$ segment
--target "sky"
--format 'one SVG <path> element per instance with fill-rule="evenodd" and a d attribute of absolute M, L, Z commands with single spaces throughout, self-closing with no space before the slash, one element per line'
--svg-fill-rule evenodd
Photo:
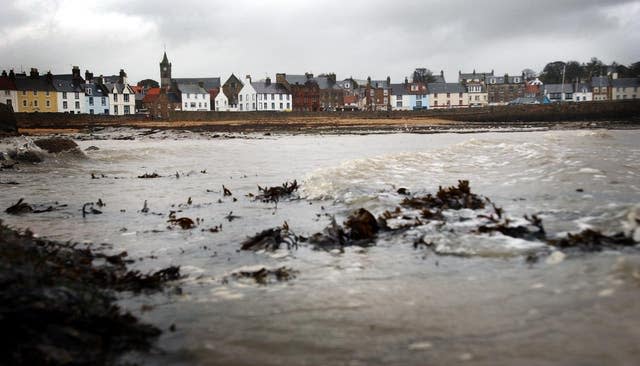
<path fill-rule="evenodd" d="M 575 60 L 585 62 L 595 56 L 607 63 L 629 64 L 640 60 L 640 1 L 608 0 L 538 0 L 534 1 L 492 0 L 477 1 L 461 0 L 434 1 L 430 0 L 180 0 L 2 0 L 0 15 L 0 69 L 28 70 L 36 66 L 41 72 L 69 73 L 74 64 L 97 74 L 112 75 L 124 68 L 132 82 L 148 78 L 159 80 L 159 63 L 165 48 L 172 65 L 173 77 L 226 77 L 232 73 L 242 78 L 246 75 L 259 79 L 281 72 L 292 74 L 334 72 L 338 78 L 383 79 L 390 75 L 392 82 L 401 82 L 417 67 L 425 67 L 437 73 L 443 70 L 448 81 L 457 81 L 458 70 L 518 74 L 526 67 L 540 72 L 547 62 Z"/>

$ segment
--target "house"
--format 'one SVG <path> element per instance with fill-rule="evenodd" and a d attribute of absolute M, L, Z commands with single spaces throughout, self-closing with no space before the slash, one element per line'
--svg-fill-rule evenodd
<path fill-rule="evenodd" d="M 15 75 L 15 82 L 18 98 L 18 112 L 24 112 L 28 113 L 39 112 L 58 112 L 57 93 L 53 85 L 53 76 L 49 71 L 46 75 L 41 76 L 36 68 L 32 68 L 28 76 L 24 73 Z"/>
<path fill-rule="evenodd" d="M 582 83 L 576 83 L 574 86 L 573 100 L 577 102 L 588 102 L 593 101 L 593 93 L 591 89 L 590 85 Z"/>
<path fill-rule="evenodd" d="M 603 76 L 596 76 L 591 78 L 591 85 L 593 97 L 593 101 L 607 101 L 612 99 L 611 94 L 612 94 L 611 85 L 609 77 Z"/>
<path fill-rule="evenodd" d="M 222 92 L 218 94 L 222 94 L 226 97 L 227 103 L 227 111 L 239 111 L 239 94 L 244 85 L 234 74 L 231 74 L 227 81 L 221 86 Z"/>
<path fill-rule="evenodd" d="M 487 87 L 486 86 L 486 81 L 487 77 L 494 77 L 494 73 L 493 69 L 490 73 L 484 72 L 477 73 L 474 69 L 472 73 L 463 73 L 459 70 L 459 78 L 458 82 L 466 87 L 469 95 L 469 106 L 474 107 L 484 107 L 489 104 Z"/>
<path fill-rule="evenodd" d="M 277 82 L 273 84 L 268 76 L 264 81 L 256 82 L 252 83 L 252 87 L 255 89 L 257 96 L 257 110 L 262 111 L 276 111 L 280 112 L 291 111 L 293 107 L 293 95 L 289 89 L 283 84 Z"/>
<path fill-rule="evenodd" d="M 373 80 L 369 77 L 364 88 L 364 95 L 362 99 L 364 103 L 363 109 L 369 111 L 391 111 L 391 82 L 389 77 L 385 80 Z"/>
<path fill-rule="evenodd" d="M 465 87 L 458 83 L 430 83 L 426 85 L 429 92 L 429 105 L 432 109 L 455 108 L 464 108 L 469 107 L 469 95 Z"/>
<path fill-rule="evenodd" d="M 345 90 L 338 85 L 335 74 L 332 73 L 328 74 L 323 74 L 313 79 L 318 84 L 319 90 L 320 106 L 320 110 L 327 111 L 335 111 L 344 105 Z"/>
<path fill-rule="evenodd" d="M 67 74 L 53 75 L 53 85 L 57 94 L 57 104 L 58 108 L 57 112 L 76 114 L 86 113 L 85 92 L 82 86 L 85 82 L 80 75 L 80 68 L 77 66 L 73 66 L 71 74 Z"/>
<path fill-rule="evenodd" d="M 243 88 L 240 91 L 238 96 L 239 100 L 238 111 L 256 111 L 258 107 L 256 103 L 257 99 L 257 93 L 251 80 L 251 76 L 247 75 Z"/>
<path fill-rule="evenodd" d="M 494 77 L 494 73 L 493 69 L 490 73 L 486 72 L 477 72 L 474 69 L 472 73 L 462 73 L 462 71 L 459 71 L 459 78 L 458 83 L 465 85 L 469 83 L 486 83 L 486 79 L 489 77 Z"/>
<path fill-rule="evenodd" d="M 525 83 L 524 97 L 527 98 L 538 98 L 542 96 L 543 92 L 543 85 L 544 85 L 540 80 L 536 78 L 537 79 L 530 80 Z"/>
<path fill-rule="evenodd" d="M 6 71 L 3 71 L 0 77 L 0 102 L 12 107 L 13 111 L 18 111 L 18 94 L 15 82 L 15 75 L 12 69 L 8 75 Z"/>
<path fill-rule="evenodd" d="M 224 92 L 218 92 L 214 99 L 214 110 L 217 111 L 231 111 L 231 109 L 229 105 L 229 101 L 227 97 Z"/>
<path fill-rule="evenodd" d="M 446 83 L 445 75 L 443 70 L 441 70 L 440 74 L 434 74 L 433 77 L 434 80 L 433 83 L 437 83 L 441 84 Z"/>
<path fill-rule="evenodd" d="M 135 113 L 135 93 L 128 84 L 127 75 L 122 68 L 118 74 L 120 75 L 104 77 L 102 81 L 108 92 L 110 112 L 111 115 L 127 115 Z"/>
<path fill-rule="evenodd" d="M 160 77 L 161 83 L 160 88 L 164 89 L 167 93 L 168 99 L 175 101 L 175 95 L 182 95 L 177 89 L 176 91 L 177 85 L 187 86 L 186 85 L 196 86 L 204 89 L 207 91 L 208 97 L 207 103 L 209 110 L 214 110 L 215 100 L 221 88 L 221 79 L 218 77 L 207 77 L 185 78 L 172 78 L 172 64 L 168 59 L 166 52 L 164 52 L 163 58 L 160 63 Z M 197 110 L 197 103 L 201 103 L 204 107 L 204 103 L 201 99 L 200 101 L 195 101 Z M 188 100 L 188 109 L 191 110 L 191 100 Z M 171 93 L 175 93 L 172 97 Z"/>
<path fill-rule="evenodd" d="M 405 79 L 405 86 L 409 91 L 410 95 L 410 99 L 409 101 L 411 110 L 421 110 L 429 108 L 429 99 L 427 87 L 427 84 L 422 82 L 415 82 L 409 83 L 406 77 Z"/>
<path fill-rule="evenodd" d="M 524 97 L 525 89 L 525 80 L 524 75 L 518 76 L 510 76 L 505 74 L 504 76 L 487 76 L 485 84 L 487 89 L 488 97 L 488 105 L 506 105 L 507 103 L 520 97 Z"/>
<path fill-rule="evenodd" d="M 552 102 L 558 102 L 573 101 L 573 94 L 574 90 L 572 84 L 545 84 L 543 88 L 544 92 L 543 91 L 544 96 L 548 98 Z"/>
<path fill-rule="evenodd" d="M 184 84 L 177 83 L 175 90 L 179 93 L 183 111 L 210 111 L 210 97 L 209 92 L 200 85 Z"/>
<path fill-rule="evenodd" d="M 80 86 L 83 90 L 84 100 L 84 113 L 93 114 L 108 115 L 110 112 L 108 91 L 105 86 L 97 82 L 99 79 L 94 78 L 93 74 L 86 70 L 84 82 L 86 82 Z"/>
<path fill-rule="evenodd" d="M 318 84 L 314 79 L 313 74 L 307 73 L 303 75 L 288 75 L 284 73 L 278 73 L 276 76 L 276 83 L 284 86 L 292 96 L 292 111 L 318 111 L 320 108 L 320 88 Z"/>
<path fill-rule="evenodd" d="M 611 94 L 612 100 L 623 100 L 636 99 L 640 98 L 639 88 L 640 86 L 640 78 L 620 78 L 611 80 Z"/>
<path fill-rule="evenodd" d="M 166 90 L 167 89 L 161 87 L 159 88 L 152 88 L 148 89 L 143 100 L 143 107 L 149 111 L 149 115 L 155 118 L 166 118 L 170 116 L 172 112 L 181 110 L 182 102 L 181 104 L 180 96 L 174 92 Z"/>
<path fill-rule="evenodd" d="M 390 99 L 391 109 L 394 111 L 407 111 L 412 110 L 412 104 L 411 99 L 412 95 L 410 93 L 407 89 L 408 84 L 391 84 L 391 92 Z"/>

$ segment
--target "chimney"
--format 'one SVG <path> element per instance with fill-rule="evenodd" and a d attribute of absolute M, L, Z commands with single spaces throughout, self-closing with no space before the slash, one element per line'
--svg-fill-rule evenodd
<path fill-rule="evenodd" d="M 271 85 L 271 81 L 270 77 L 267 77 L 265 81 L 265 86 L 267 86 L 267 87 Z"/>
<path fill-rule="evenodd" d="M 86 70 L 85 73 L 85 81 L 88 83 L 92 81 L 93 79 L 93 73 L 90 73 L 89 70 Z"/>
<path fill-rule="evenodd" d="M 367 78 L 367 87 L 370 87 L 371 85 L 371 78 L 369 75 Z"/>
<path fill-rule="evenodd" d="M 444 72 L 442 69 L 440 74 L 442 78 L 443 76 L 444 78 Z"/>
<path fill-rule="evenodd" d="M 80 68 L 77 66 L 73 66 L 72 69 L 72 77 L 75 81 L 76 80 L 80 78 Z"/>
<path fill-rule="evenodd" d="M 9 77 L 12 79 L 15 79 L 15 74 L 13 69 L 11 69 L 9 73 Z"/>
<path fill-rule="evenodd" d="M 122 68 L 119 73 L 119 83 L 123 84 L 127 84 L 127 75 L 126 73 Z"/>
<path fill-rule="evenodd" d="M 50 84 L 54 83 L 53 82 L 53 76 L 51 72 L 52 71 L 48 71 L 45 77 L 46 77 L 46 81 Z"/>
<path fill-rule="evenodd" d="M 311 73 L 305 73 L 305 75 L 308 80 L 313 78 L 315 76 Z"/>
<path fill-rule="evenodd" d="M 102 85 L 104 82 L 103 75 L 99 75 L 101 76 L 95 78 L 95 84 Z"/>
<path fill-rule="evenodd" d="M 6 70 L 3 70 L 2 73 L 2 77 L 7 77 L 7 73 Z"/>
<path fill-rule="evenodd" d="M 199 81 L 198 83 L 199 87 L 204 88 L 204 82 L 203 81 Z"/>
<path fill-rule="evenodd" d="M 276 76 L 276 83 L 281 84 L 286 84 L 286 74 L 284 73 L 277 73 Z"/>
<path fill-rule="evenodd" d="M 406 76 L 404 82 L 405 86 L 409 84 L 408 80 L 408 76 L 407 78 Z"/>
<path fill-rule="evenodd" d="M 251 78 L 251 75 L 246 75 L 245 77 L 248 81 L 249 85 L 252 81 Z M 276 81 L 277 83 L 277 80 Z"/>
<path fill-rule="evenodd" d="M 390 75 L 389 77 L 388 75 L 386 80 L 387 84 L 387 87 L 389 87 L 391 83 Z"/>
<path fill-rule="evenodd" d="M 34 79 L 39 77 L 39 73 L 37 69 L 38 68 L 31 68 L 30 71 L 30 78 L 32 78 Z"/>

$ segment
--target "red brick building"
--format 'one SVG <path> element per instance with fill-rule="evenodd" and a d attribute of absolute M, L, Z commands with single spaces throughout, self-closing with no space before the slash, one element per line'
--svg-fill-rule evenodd
<path fill-rule="evenodd" d="M 292 94 L 292 111 L 316 111 L 320 110 L 320 89 L 318 83 L 313 79 L 313 74 L 307 73 L 304 75 L 288 75 L 284 73 L 278 73 L 276 76 L 276 83 L 281 84 Z"/>

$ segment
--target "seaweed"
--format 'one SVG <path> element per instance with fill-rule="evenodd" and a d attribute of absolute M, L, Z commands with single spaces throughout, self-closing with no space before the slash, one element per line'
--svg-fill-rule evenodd
<path fill-rule="evenodd" d="M 161 176 L 155 172 L 151 174 L 147 173 L 146 173 L 137 177 L 140 179 L 149 179 L 160 178 Z"/>
<path fill-rule="evenodd" d="M 579 233 L 575 234 L 568 233 L 566 237 L 557 239 L 552 239 L 547 241 L 547 244 L 561 249 L 576 248 L 583 251 L 592 252 L 600 251 L 606 248 L 616 248 L 630 246 L 636 246 L 637 242 L 621 233 L 615 234 L 610 236 L 591 229 L 586 229 Z"/>
<path fill-rule="evenodd" d="M 416 209 L 438 209 L 442 210 L 449 209 L 455 210 L 466 209 L 476 210 L 485 208 L 484 198 L 471 192 L 468 180 L 459 180 L 457 188 L 455 185 L 447 188 L 438 187 L 440 188 L 434 197 L 431 193 L 421 197 L 406 197 L 401 203 L 402 206 Z"/>
<path fill-rule="evenodd" d="M 262 285 L 266 285 L 274 281 L 280 282 L 292 280 L 298 272 L 286 267 L 282 267 L 275 269 L 268 269 L 263 267 L 257 270 L 252 270 L 238 271 L 233 273 L 229 276 L 223 278 L 222 283 L 228 283 L 229 278 L 238 279 L 244 279 L 246 278 L 255 280 L 256 283 Z"/>
<path fill-rule="evenodd" d="M 269 203 L 272 202 L 277 204 L 280 199 L 291 196 L 294 192 L 298 190 L 299 186 L 296 179 L 291 182 L 284 182 L 281 186 L 267 187 L 262 187 L 258 185 L 259 194 L 254 197 L 259 200 L 265 203 Z"/>
<path fill-rule="evenodd" d="M 289 225 L 285 222 L 281 227 L 267 229 L 245 240 L 241 245 L 241 250 L 249 250 L 256 251 L 260 250 L 275 251 L 286 245 L 287 249 L 297 248 L 298 246 L 299 237 L 289 230 Z"/>

